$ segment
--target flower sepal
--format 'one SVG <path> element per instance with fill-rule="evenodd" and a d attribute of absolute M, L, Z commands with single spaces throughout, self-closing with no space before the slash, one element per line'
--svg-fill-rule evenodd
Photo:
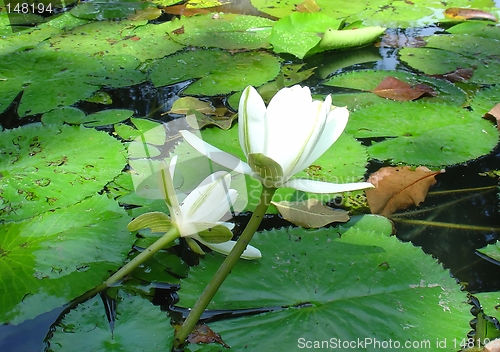
<path fill-rule="evenodd" d="M 219 225 L 211 226 L 201 231 L 196 235 L 191 236 L 196 239 L 200 239 L 204 243 L 215 243 L 213 244 L 219 243 L 226 242 L 232 239 L 233 235 L 232 231 L 226 226 L 221 224 Z"/>
<path fill-rule="evenodd" d="M 143 229 L 150 228 L 152 233 L 165 233 L 169 231 L 172 226 L 171 223 L 170 217 L 166 214 L 162 212 L 148 212 L 137 217 L 133 220 L 127 225 L 127 229 L 132 232 Z"/>
<path fill-rule="evenodd" d="M 249 153 L 247 156 L 247 160 L 250 167 L 255 173 L 263 184 L 267 187 L 272 188 L 277 188 L 282 187 L 284 174 L 283 169 L 280 164 L 275 161 L 271 158 L 267 156 L 262 153 Z"/>

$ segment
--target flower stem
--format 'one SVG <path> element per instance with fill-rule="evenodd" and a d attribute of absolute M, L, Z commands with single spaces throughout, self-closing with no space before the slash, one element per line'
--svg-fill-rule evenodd
<path fill-rule="evenodd" d="M 261 222 L 270 203 L 273 195 L 276 190 L 275 188 L 267 188 L 263 186 L 260 201 L 249 222 L 233 248 L 219 268 L 195 304 L 184 323 L 177 332 L 174 344 L 174 349 L 182 348 L 186 339 L 197 323 L 202 314 L 234 266 L 237 262 L 251 240 Z"/>
<path fill-rule="evenodd" d="M 180 236 L 179 232 L 177 228 L 173 226 L 173 227 L 160 238 L 148 247 L 120 269 L 107 280 L 103 284 L 109 287 L 121 281 L 124 277 L 130 273 L 160 250 Z"/>

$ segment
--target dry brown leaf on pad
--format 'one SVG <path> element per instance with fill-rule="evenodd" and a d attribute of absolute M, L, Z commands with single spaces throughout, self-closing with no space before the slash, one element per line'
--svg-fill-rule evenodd
<path fill-rule="evenodd" d="M 490 120 L 494 122 L 496 122 L 497 128 L 500 132 L 500 103 L 498 103 L 488 112 L 484 115 L 484 118 Z"/>
<path fill-rule="evenodd" d="M 414 205 L 419 205 L 425 198 L 430 187 L 436 183 L 435 176 L 440 173 L 444 172 L 444 170 L 434 172 L 423 166 L 418 167 L 414 170 L 406 165 L 402 167 L 385 167 L 372 174 L 367 181 L 373 184 L 376 188 L 366 190 L 367 199 L 370 209 L 373 214 L 380 214 L 387 217 L 399 209 L 405 209 L 409 206 Z"/>
<path fill-rule="evenodd" d="M 426 85 L 422 84 L 418 84 L 413 86 L 394 77 L 388 76 L 383 79 L 382 81 L 372 92 L 377 95 L 381 97 L 399 101 L 409 101 L 414 100 L 419 98 L 425 94 L 433 96 L 436 96 L 437 94 L 432 88 Z"/>
<path fill-rule="evenodd" d="M 195 326 L 194 330 L 188 335 L 187 341 L 191 344 L 197 344 L 201 343 L 205 344 L 216 343 L 222 344 L 221 345 L 226 348 L 230 348 L 230 346 L 225 343 L 222 339 L 220 335 L 212 330 L 206 324 L 200 324 Z"/>

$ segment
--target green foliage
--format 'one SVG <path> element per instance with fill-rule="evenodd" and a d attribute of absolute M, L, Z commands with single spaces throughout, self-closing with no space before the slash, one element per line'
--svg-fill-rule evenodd
<path fill-rule="evenodd" d="M 120 290 L 116 299 L 116 314 L 111 323 L 108 319 L 106 304 L 97 296 L 68 313 L 56 328 L 50 341 L 50 351 L 93 351 L 97 352 L 120 351 L 138 351 L 169 350 L 173 342 L 173 329 L 166 314 L 146 300 L 140 297 L 128 295 Z"/>
<path fill-rule="evenodd" d="M 184 94 L 197 95 L 207 95 L 212 96 L 242 90 L 249 85 L 258 86 L 276 77 L 280 70 L 280 60 L 275 56 L 262 52 L 245 52 L 232 55 L 225 51 L 219 50 L 197 50 L 184 52 L 155 61 L 150 67 L 149 76 L 152 82 L 158 87 L 194 79 L 197 79 L 184 90 Z"/>
<path fill-rule="evenodd" d="M 0 214 L 3 220 L 18 220 L 28 218 L 44 212 L 76 203 L 102 189 L 104 185 L 118 175 L 126 164 L 124 149 L 121 143 L 107 134 L 82 127 L 58 126 L 45 127 L 39 124 L 33 124 L 19 128 L 0 132 L 0 201 Z"/>
<path fill-rule="evenodd" d="M 172 21 L 171 29 L 168 34 L 174 41 L 185 45 L 201 47 L 214 47 L 231 50 L 240 49 L 252 49 L 265 48 L 269 47 L 269 35 L 274 24 L 274 22 L 268 19 L 260 17 L 231 14 L 221 14 L 215 18 L 213 12 L 209 14 L 189 17 L 183 17 L 179 20 Z"/>
<path fill-rule="evenodd" d="M 266 313 L 210 323 L 210 327 L 221 335 L 226 343 L 235 349 L 257 350 L 261 345 L 273 350 L 296 350 L 299 337 L 309 340 L 328 340 L 335 336 L 345 341 L 369 338 L 388 341 L 419 341 L 428 339 L 434 344 L 437 339 L 461 339 L 468 331 L 469 307 L 465 302 L 465 295 L 446 270 L 432 258 L 409 243 L 402 243 L 396 238 L 390 236 L 392 229 L 389 220 L 376 216 L 365 216 L 333 229 L 306 230 L 297 228 L 287 228 L 257 233 L 252 244 L 258 246 L 263 255 L 262 260 L 251 262 L 238 262 L 220 290 L 209 305 L 209 309 L 241 309 L 265 307 L 284 307 Z M 202 261 L 181 284 L 179 305 L 190 308 L 224 258 L 219 254 Z M 367 346 L 367 351 L 381 350 L 371 346 Z M 209 346 L 200 350 L 210 350 Z"/>
<path fill-rule="evenodd" d="M 54 210 L 23 221 L 0 224 L 0 286 L 3 292 L 10 292 L 0 297 L 0 322 L 16 324 L 63 305 L 101 283 L 109 277 L 109 272 L 118 269 L 131 246 L 134 238 L 126 228 L 130 218 L 118 203 L 103 196 L 95 195 L 74 205 Z"/>
<path fill-rule="evenodd" d="M 384 137 L 389 139 L 373 144 L 368 148 L 368 152 L 372 158 L 415 165 L 441 166 L 457 164 L 489 153 L 498 142 L 498 132 L 493 124 L 474 113 L 461 108 L 445 105 L 420 102 L 404 102 L 386 101 L 353 112 L 346 130 L 358 138 L 365 138 Z"/>

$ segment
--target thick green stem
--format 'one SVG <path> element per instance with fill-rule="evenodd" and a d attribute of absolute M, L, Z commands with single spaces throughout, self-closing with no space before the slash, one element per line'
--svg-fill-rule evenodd
<path fill-rule="evenodd" d="M 272 188 L 267 188 L 263 186 L 261 197 L 258 205 L 249 222 L 233 248 L 207 286 L 195 304 L 181 328 L 177 331 L 174 343 L 174 348 L 179 349 L 183 346 L 188 336 L 198 322 L 202 314 L 234 266 L 237 262 L 251 240 L 261 222 L 270 203 L 273 195 L 276 189 Z"/>

